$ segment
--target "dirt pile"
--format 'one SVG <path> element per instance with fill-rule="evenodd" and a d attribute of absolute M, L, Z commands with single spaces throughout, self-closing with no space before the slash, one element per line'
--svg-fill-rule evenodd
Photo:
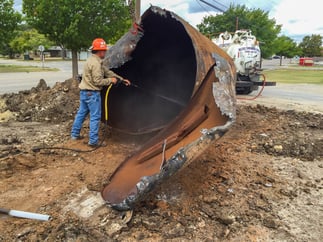
<path fill-rule="evenodd" d="M 58 82 L 51 88 L 48 87 L 45 80 L 41 79 L 36 87 L 29 90 L 21 91 L 18 93 L 13 93 L 1 95 L 0 97 L 3 101 L 0 107 L 0 114 L 8 114 L 8 112 L 12 114 L 9 119 L 21 122 L 31 121 L 36 122 L 43 122 L 60 123 L 72 119 L 78 106 L 78 85 L 77 81 L 70 79 L 63 82 Z"/>
<path fill-rule="evenodd" d="M 132 218 L 127 223 L 124 214 L 113 210 L 101 203 L 100 192 L 117 166 L 140 145 L 134 138 L 121 136 L 110 130 L 104 137 L 109 146 L 90 152 L 76 152 L 75 149 L 86 151 L 88 148 L 80 141 L 69 141 L 69 131 L 78 103 L 78 94 L 73 85 L 67 81 L 50 89 L 45 86 L 41 90 L 5 95 L 1 97 L 10 108 L 2 111 L 14 112 L 16 119 L 0 123 L 1 132 L 0 139 L 0 206 L 19 210 L 49 214 L 53 219 L 47 222 L 15 218 L 4 216 L 0 217 L 0 241 L 182 241 L 320 241 L 323 236 L 323 206 L 322 202 L 323 186 L 322 138 L 323 134 L 322 114 L 305 113 L 294 110 L 285 111 L 252 104 L 238 104 L 237 121 L 225 136 L 215 143 L 197 160 L 161 185 L 134 209 Z M 51 149 L 33 152 L 32 147 L 41 145 L 63 146 L 71 150 L 61 150 Z M 86 123 L 82 135 L 87 136 L 88 129 Z"/>

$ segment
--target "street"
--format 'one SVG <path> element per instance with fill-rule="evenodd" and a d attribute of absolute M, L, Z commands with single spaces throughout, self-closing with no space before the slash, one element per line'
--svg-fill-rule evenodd
<path fill-rule="evenodd" d="M 70 60 L 65 61 L 61 60 L 57 61 L 45 61 L 44 64 L 40 61 L 28 61 L 18 60 L 0 59 L 0 65 L 20 65 L 35 66 L 40 68 L 44 67 L 55 68 L 59 69 L 59 71 L 33 72 L 2 73 L 0 73 L 0 84 L 1 88 L 0 90 L 0 94 L 8 93 L 17 92 L 24 90 L 28 90 L 38 85 L 40 79 L 44 79 L 48 86 L 52 87 L 56 82 L 63 82 L 68 79 L 72 77 L 72 61 Z M 82 71 L 84 61 L 79 61 L 78 66 L 80 74 Z"/>
<path fill-rule="evenodd" d="M 275 86 L 271 86 L 265 87 L 261 95 L 255 99 L 253 99 L 257 94 L 258 91 L 254 91 L 254 92 L 248 95 L 238 95 L 237 97 L 238 103 L 253 104 L 258 104 L 267 106 L 271 107 L 275 107 L 279 109 L 289 110 L 293 109 L 301 111 L 312 112 L 318 112 L 323 113 L 323 85 L 305 84 L 285 84 L 279 83 Z"/>
<path fill-rule="evenodd" d="M 237 95 L 238 103 L 259 104 L 286 110 L 295 109 L 300 111 L 313 112 L 319 112 L 323 113 L 323 85 L 307 84 L 293 84 L 277 83 L 276 86 L 265 86 L 260 96 L 255 99 L 253 99 L 258 93 L 258 91 L 255 91 L 248 95 Z M 282 66 L 279 65 L 280 59 L 274 59 L 272 60 L 263 60 L 263 69 L 272 69 L 283 68 L 291 63 L 291 59 L 282 59 Z M 318 65 L 318 68 L 322 70 L 322 65 Z M 274 80 L 268 80 L 271 81 L 276 81 Z M 310 68 L 313 70 L 313 67 Z M 258 88 L 261 90 L 261 87 Z"/>

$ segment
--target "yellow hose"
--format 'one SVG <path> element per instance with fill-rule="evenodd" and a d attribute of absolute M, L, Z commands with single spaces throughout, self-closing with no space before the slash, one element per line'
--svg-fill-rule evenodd
<path fill-rule="evenodd" d="M 109 121 L 108 120 L 108 97 L 110 90 L 112 86 L 112 84 L 110 84 L 107 89 L 105 97 L 105 122 Z"/>

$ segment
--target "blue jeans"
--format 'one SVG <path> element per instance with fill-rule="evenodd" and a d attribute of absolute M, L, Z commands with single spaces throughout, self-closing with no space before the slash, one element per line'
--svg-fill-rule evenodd
<path fill-rule="evenodd" d="M 82 126 L 85 119 L 88 114 L 90 114 L 90 123 L 89 140 L 89 144 L 98 144 L 99 136 L 98 136 L 100 124 L 101 116 L 101 96 L 99 91 L 94 91 L 80 90 L 80 104 L 79 109 L 77 113 L 72 127 L 71 134 L 72 137 L 79 137 Z"/>

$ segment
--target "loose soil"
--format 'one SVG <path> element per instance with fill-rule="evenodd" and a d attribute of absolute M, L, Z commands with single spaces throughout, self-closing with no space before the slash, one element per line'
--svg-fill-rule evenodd
<path fill-rule="evenodd" d="M 219 140 L 211 145 L 205 153 L 156 189 L 134 209 L 133 214 L 115 211 L 103 203 L 100 192 L 117 166 L 141 145 L 144 140 L 117 134 L 112 130 L 101 125 L 101 134 L 108 146 L 91 152 L 78 152 L 74 149 L 85 151 L 90 149 L 81 141 L 70 141 L 69 133 L 78 104 L 77 82 L 70 80 L 57 84 L 52 88 L 48 88 L 45 81 L 41 80 L 38 86 L 30 90 L 13 94 L 0 95 L 0 207 L 51 215 L 51 221 L 43 221 L 10 217 L 6 215 L 0 215 L 0 241 L 312 241 L 322 241 L 323 235 L 323 124 L 322 113 L 315 113 L 293 110 L 285 110 L 253 104 L 252 101 L 238 103 L 237 120 L 233 127 Z M 87 141 L 88 127 L 87 120 L 82 133 Z M 55 149 L 50 147 L 64 147 L 64 149 Z M 36 147 L 49 147 L 40 150 Z"/>

